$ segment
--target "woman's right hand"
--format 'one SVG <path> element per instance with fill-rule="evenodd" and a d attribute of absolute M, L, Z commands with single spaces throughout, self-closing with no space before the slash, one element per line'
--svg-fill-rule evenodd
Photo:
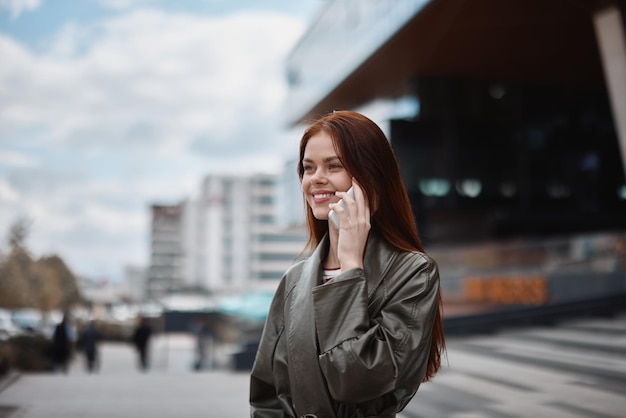
<path fill-rule="evenodd" d="M 340 219 L 340 227 L 338 233 L 338 241 L 337 254 L 341 269 L 343 272 L 356 268 L 363 268 L 363 258 L 369 232 L 371 228 L 370 218 L 371 214 L 362 189 L 358 183 L 353 179 L 352 183 L 354 194 L 354 199 L 351 198 L 347 192 L 337 192 L 336 194 L 343 199 L 348 209 L 347 212 L 338 204 L 334 204 L 330 205 L 330 209 L 334 210 Z"/>

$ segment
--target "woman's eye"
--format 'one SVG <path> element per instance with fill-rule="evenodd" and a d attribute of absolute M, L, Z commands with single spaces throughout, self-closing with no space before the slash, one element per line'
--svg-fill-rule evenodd
<path fill-rule="evenodd" d="M 341 164 L 330 164 L 329 167 L 331 169 L 339 169 L 343 168 Z"/>
<path fill-rule="evenodd" d="M 302 167 L 305 172 L 309 171 L 313 171 L 314 169 L 314 167 L 312 166 L 306 165 Z"/>

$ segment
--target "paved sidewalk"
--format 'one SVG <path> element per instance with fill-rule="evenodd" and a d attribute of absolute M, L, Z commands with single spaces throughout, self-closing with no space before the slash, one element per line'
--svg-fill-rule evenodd
<path fill-rule="evenodd" d="M 546 327 L 525 327 L 502 330 L 495 334 L 450 337 L 442 371 L 430 382 L 423 385 L 399 418 L 466 418 L 557 417 L 561 418 L 604 417 L 623 418 L 626 407 L 626 313 L 612 318 L 577 319 Z M 222 347 L 217 352 L 215 368 L 209 371 L 194 372 L 193 367 L 195 341 L 190 336 L 170 335 L 156 339 L 152 347 L 152 367 L 146 374 L 138 371 L 135 352 L 129 344 L 105 344 L 102 348 L 102 367 L 98 374 L 90 375 L 85 372 L 82 358 L 78 358 L 68 374 L 24 374 L 0 391 L 0 418 L 180 418 L 237 418 L 249 416 L 248 397 L 249 372 L 231 372 L 229 347 Z"/>
<path fill-rule="evenodd" d="M 194 339 L 183 335 L 173 335 L 156 339 L 152 346 L 152 367 L 146 374 L 137 370 L 135 353 L 129 344 L 106 343 L 101 345 L 102 362 L 100 371 L 92 375 L 85 373 L 82 356 L 77 356 L 68 374 L 22 374 L 0 393 L 0 418 L 111 418 L 165 418 L 194 417 L 237 418 L 249 416 L 248 397 L 248 387 L 249 377 L 247 372 L 232 372 L 227 367 L 198 372 L 192 370 Z"/>

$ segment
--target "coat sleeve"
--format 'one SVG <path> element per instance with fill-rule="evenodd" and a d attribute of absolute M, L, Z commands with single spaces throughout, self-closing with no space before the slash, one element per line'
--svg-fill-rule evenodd
<path fill-rule="evenodd" d="M 283 314 L 285 279 L 284 277 L 275 294 L 267 317 L 251 374 L 250 383 L 250 416 L 256 418 L 283 418 L 285 415 L 281 402 L 277 394 L 278 390 L 275 384 L 273 371 L 274 357 L 279 338 L 283 331 L 284 327 Z"/>
<path fill-rule="evenodd" d="M 401 390 L 401 396 L 410 396 L 417 390 L 426 370 L 432 337 L 432 328 L 438 307 L 439 277 L 435 261 L 420 253 L 407 253 L 406 258 L 398 262 L 384 275 L 383 307 L 369 317 L 367 279 L 362 269 L 355 269 L 344 273 L 328 284 L 313 289 L 316 325 L 320 347 L 319 361 L 333 398 L 344 403 L 359 403 L 374 399 L 395 390 Z"/>

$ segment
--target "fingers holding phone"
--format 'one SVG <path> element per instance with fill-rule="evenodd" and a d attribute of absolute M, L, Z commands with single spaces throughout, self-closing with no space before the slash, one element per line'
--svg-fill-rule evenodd
<path fill-rule="evenodd" d="M 339 211 L 345 213 L 345 217 L 349 217 L 350 213 L 347 202 L 342 198 L 336 205 L 332 205 L 329 214 L 329 220 L 338 231 L 340 228 L 341 220 L 340 215 L 336 212 L 335 208 L 340 207 Z M 353 200 L 355 197 L 354 191 L 354 187 L 351 187 L 346 193 L 349 198 Z"/>
<path fill-rule="evenodd" d="M 353 179 L 353 186 L 346 192 L 337 192 L 335 193 L 343 197 L 335 204 L 330 204 L 329 221 L 338 231 L 340 229 L 342 220 L 349 220 L 351 221 L 369 225 L 370 219 L 370 211 L 366 201 L 365 196 L 360 186 Z"/>
<path fill-rule="evenodd" d="M 342 271 L 363 266 L 363 256 L 370 229 L 370 210 L 368 206 L 363 192 L 361 188 L 357 183 L 353 181 L 353 187 L 347 192 L 338 193 L 342 198 L 339 202 L 330 206 L 332 210 L 329 213 L 329 222 L 334 225 L 333 217 L 337 222 L 338 226 L 337 254 Z"/>

